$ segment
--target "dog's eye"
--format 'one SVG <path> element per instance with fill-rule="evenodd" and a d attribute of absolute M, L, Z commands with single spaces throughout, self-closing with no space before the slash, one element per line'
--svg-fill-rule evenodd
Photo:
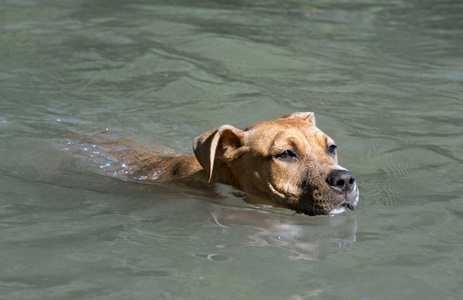
<path fill-rule="evenodd" d="M 336 152 L 337 146 L 334 144 L 332 144 L 328 146 L 328 152 L 332 155 L 334 155 Z"/>
<path fill-rule="evenodd" d="M 286 150 L 276 155 L 276 158 L 283 160 L 289 160 L 294 158 L 298 155 L 292 151 L 290 150 Z"/>

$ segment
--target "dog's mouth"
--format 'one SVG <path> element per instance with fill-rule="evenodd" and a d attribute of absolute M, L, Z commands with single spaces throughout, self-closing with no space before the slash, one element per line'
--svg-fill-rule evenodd
<path fill-rule="evenodd" d="M 293 210 L 297 212 L 312 216 L 319 215 L 334 215 L 343 213 L 349 210 L 354 210 L 359 200 L 359 191 L 355 182 L 348 192 L 339 191 L 333 188 L 327 189 L 314 190 L 312 186 L 306 187 L 309 185 L 304 185 L 304 190 L 307 192 L 302 195 L 288 195 L 283 192 L 278 191 L 271 183 L 269 187 L 272 192 L 272 198 L 276 204 L 278 203 L 285 207 Z M 292 201 L 287 201 L 291 199 L 295 199 Z"/>
<path fill-rule="evenodd" d="M 354 210 L 355 208 L 355 206 L 353 204 L 346 202 L 345 201 L 342 205 L 342 207 L 349 208 L 347 209 Z"/>
<path fill-rule="evenodd" d="M 327 215 L 335 215 L 343 213 L 348 209 L 353 211 L 355 208 L 356 207 L 352 204 L 347 202 L 345 202 L 341 204 L 340 207 L 333 209 L 327 213 L 329 214 Z"/>
<path fill-rule="evenodd" d="M 333 215 L 345 212 L 347 208 L 348 209 L 353 211 L 355 208 L 358 202 L 359 198 L 358 190 L 356 188 L 352 193 L 351 197 L 346 196 L 345 200 L 339 205 L 339 207 L 334 209 L 329 212 L 329 215 Z"/>

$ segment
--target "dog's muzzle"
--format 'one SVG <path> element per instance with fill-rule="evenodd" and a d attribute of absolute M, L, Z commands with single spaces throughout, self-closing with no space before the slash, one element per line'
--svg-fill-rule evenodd
<path fill-rule="evenodd" d="M 329 173 L 326 180 L 327 183 L 334 192 L 340 195 L 343 195 L 345 200 L 343 201 L 342 206 L 353 211 L 358 201 L 358 191 L 356 185 L 355 176 L 350 172 L 345 169 L 340 170 L 334 170 Z"/>

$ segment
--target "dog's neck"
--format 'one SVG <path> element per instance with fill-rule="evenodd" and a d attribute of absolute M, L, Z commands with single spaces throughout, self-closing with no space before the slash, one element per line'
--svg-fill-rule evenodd
<path fill-rule="evenodd" d="M 214 163 L 214 168 L 212 173 L 211 180 L 213 182 L 218 182 L 224 184 L 230 185 L 242 190 L 243 189 L 243 185 L 235 178 L 237 178 L 233 173 L 231 169 L 227 166 L 227 164 L 217 159 L 216 159 Z"/>
<path fill-rule="evenodd" d="M 199 163 L 195 156 L 156 156 L 150 163 L 139 167 L 135 175 L 136 178 L 143 177 L 154 179 L 158 181 L 164 181 L 176 179 L 185 179 L 190 178 L 200 180 L 207 180 L 207 173 Z M 219 160 L 215 160 L 214 167 L 210 181 L 231 185 L 239 189 L 242 189 L 242 184 L 238 181 L 229 167 L 223 162 Z"/>

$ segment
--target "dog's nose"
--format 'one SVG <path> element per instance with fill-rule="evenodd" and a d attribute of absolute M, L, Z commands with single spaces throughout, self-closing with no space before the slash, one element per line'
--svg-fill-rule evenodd
<path fill-rule="evenodd" d="M 351 192 L 354 187 L 355 182 L 355 178 L 353 174 L 346 170 L 335 170 L 331 172 L 330 172 L 326 180 L 329 185 L 335 189 L 338 190 L 343 193 L 347 193 Z"/>

